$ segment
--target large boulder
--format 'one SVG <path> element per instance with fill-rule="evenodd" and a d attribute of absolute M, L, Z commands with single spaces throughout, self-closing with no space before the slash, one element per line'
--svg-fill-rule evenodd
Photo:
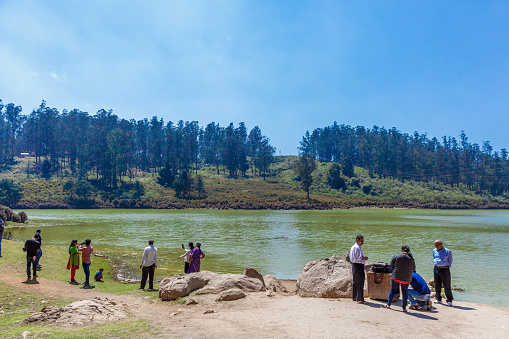
<path fill-rule="evenodd" d="M 175 300 L 182 297 L 187 296 L 188 294 L 205 286 L 212 280 L 216 278 L 218 274 L 212 272 L 206 271 L 202 271 L 200 272 L 192 273 L 177 277 L 166 278 L 162 280 L 159 286 L 159 297 L 164 301 L 171 300 Z"/>
<path fill-rule="evenodd" d="M 228 301 L 237 300 L 246 297 L 246 293 L 240 289 L 236 288 L 234 288 L 219 293 L 215 299 L 215 301 Z"/>
<path fill-rule="evenodd" d="M 263 282 L 260 279 L 238 274 L 221 274 L 210 280 L 206 286 L 196 291 L 197 294 L 216 294 L 230 289 L 237 288 L 245 292 L 254 292 L 265 291 L 266 289 Z"/>
<path fill-rule="evenodd" d="M 118 304 L 114 301 L 107 298 L 97 298 L 90 300 L 83 300 L 75 302 L 63 307 L 51 306 L 43 308 L 40 312 L 33 314 L 22 322 L 23 324 L 34 323 L 52 323 L 64 326 L 73 326 L 96 323 L 101 323 L 118 320 L 127 317 L 122 306 Z"/>
<path fill-rule="evenodd" d="M 265 285 L 267 289 L 267 290 L 275 292 L 282 292 L 287 293 L 288 291 L 281 281 L 276 278 L 275 277 L 270 275 L 265 275 L 267 276 L 264 276 Z"/>
<path fill-rule="evenodd" d="M 299 296 L 304 297 L 339 298 L 352 298 L 352 283 L 353 279 L 352 272 L 352 264 L 344 257 L 342 258 L 334 254 L 334 256 L 316 261 L 311 261 L 306 264 L 299 276 L 297 282 L 297 292 Z"/>

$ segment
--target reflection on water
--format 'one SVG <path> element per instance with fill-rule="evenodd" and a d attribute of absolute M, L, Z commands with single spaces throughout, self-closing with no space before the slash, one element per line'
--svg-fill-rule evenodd
<path fill-rule="evenodd" d="M 183 253 L 181 245 L 190 241 L 202 243 L 202 248 L 207 256 L 202 262 L 202 269 L 218 272 L 241 272 L 245 266 L 254 267 L 263 274 L 270 274 L 280 278 L 296 278 L 305 264 L 309 261 L 337 254 L 341 255 L 348 251 L 358 233 L 365 236 L 363 250 L 370 260 L 389 261 L 399 250 L 404 243 L 409 245 L 416 259 L 418 272 L 427 279 L 432 277 L 432 252 L 434 240 L 441 238 L 445 246 L 453 251 L 454 263 L 452 271 L 453 283 L 465 289 L 466 293 L 455 293 L 456 299 L 509 306 L 509 264 L 507 260 L 509 249 L 509 212 L 502 211 L 382 210 L 294 211 L 137 210 L 28 210 L 29 224 L 22 227 L 8 225 L 16 239 L 24 240 L 32 236 L 36 228 L 41 228 L 45 246 L 67 247 L 72 239 L 84 240 L 91 237 L 95 249 L 118 259 L 133 268 L 132 273 L 137 275 L 141 254 L 149 239 L 154 239 L 159 251 L 159 277 L 182 272 L 184 260 L 175 258 Z"/>

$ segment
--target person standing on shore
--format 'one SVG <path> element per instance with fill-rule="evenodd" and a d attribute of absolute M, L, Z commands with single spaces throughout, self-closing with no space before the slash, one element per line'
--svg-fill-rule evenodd
<path fill-rule="evenodd" d="M 193 244 L 194 243 L 190 242 L 188 244 L 189 249 L 185 249 L 184 245 L 182 243 L 182 249 L 185 250 L 185 253 L 178 257 L 177 258 L 177 259 L 184 258 L 184 273 L 187 274 L 189 266 L 189 263 L 191 255 L 191 251 L 193 248 Z"/>
<path fill-rule="evenodd" d="M 401 248 L 401 253 L 394 256 L 390 262 L 391 280 L 391 289 L 388 296 L 388 301 L 386 307 L 390 308 L 394 295 L 399 293 L 400 286 L 401 286 L 403 305 L 403 312 L 407 312 L 408 294 L 408 287 L 412 280 L 412 274 L 416 271 L 415 263 L 408 245 L 403 245 Z"/>
<path fill-rule="evenodd" d="M 192 249 L 188 271 L 187 273 L 191 273 L 200 272 L 201 260 L 203 252 L 202 252 L 198 246 L 199 243 L 197 243 L 197 246 Z"/>
<path fill-rule="evenodd" d="M 0 219 L 0 257 L 2 257 L 1 250 L 2 238 L 3 240 L 4 226 L 3 221 L 4 220 Z"/>
<path fill-rule="evenodd" d="M 81 252 L 82 256 L 82 265 L 85 275 L 85 279 L 84 286 L 90 286 L 89 280 L 90 276 L 90 267 L 91 261 L 90 256 L 93 251 L 93 247 L 89 245 L 91 244 L 91 239 L 86 239 L 84 243 L 79 244 L 81 245 L 85 245 L 85 247 L 81 246 L 77 249 Z"/>
<path fill-rule="evenodd" d="M 36 232 L 39 236 L 38 242 L 39 241 L 41 247 L 38 253 L 37 252 L 36 262 L 36 266 L 37 268 L 41 268 L 42 267 L 39 263 L 40 259 L 42 255 L 42 242 L 41 229 L 37 229 Z"/>
<path fill-rule="evenodd" d="M 444 247 L 442 241 L 439 239 L 434 242 L 435 248 L 433 250 L 434 272 L 434 280 L 436 296 L 435 303 L 441 303 L 442 295 L 441 297 L 442 284 L 444 289 L 448 306 L 453 306 L 452 302 L 453 298 L 451 286 L 451 279 L 450 268 L 452 265 L 453 260 L 452 251 Z"/>
<path fill-rule="evenodd" d="M 77 248 L 78 243 L 77 239 L 73 239 L 69 247 L 69 258 L 67 266 L 67 269 L 71 271 L 71 284 L 75 284 L 79 283 L 75 280 L 75 273 L 78 268 L 79 270 L 79 252 Z"/>
<path fill-rule="evenodd" d="M 367 256 L 364 256 L 361 248 L 362 244 L 363 246 L 364 238 L 361 234 L 356 237 L 356 243 L 351 247 L 350 254 L 350 262 L 352 263 L 353 283 L 353 300 L 358 302 L 362 304 L 366 303 L 363 294 L 364 290 L 365 272 L 364 268 L 365 262 L 368 258 Z"/>
<path fill-rule="evenodd" d="M 40 245 L 38 241 L 39 234 L 35 234 L 33 238 L 26 241 L 23 249 L 26 253 L 27 265 L 27 278 L 26 283 L 36 283 L 36 259 L 37 254 L 40 249 Z M 33 270 L 33 274 L 34 276 L 32 281 L 31 279 L 31 267 Z"/>
<path fill-rule="evenodd" d="M 148 245 L 144 250 L 140 267 L 142 270 L 142 276 L 141 283 L 139 289 L 144 289 L 146 284 L 147 278 L 149 278 L 149 289 L 152 290 L 153 288 L 153 280 L 154 276 L 155 268 L 157 268 L 157 248 L 153 247 L 154 241 L 149 239 Z"/>

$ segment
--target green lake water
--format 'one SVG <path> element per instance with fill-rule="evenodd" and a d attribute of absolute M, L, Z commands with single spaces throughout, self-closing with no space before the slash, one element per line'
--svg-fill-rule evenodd
<path fill-rule="evenodd" d="M 174 259 L 183 252 L 180 246 L 190 241 L 201 243 L 206 256 L 202 261 L 202 269 L 218 272 L 241 273 L 246 265 L 255 268 L 264 275 L 269 274 L 286 279 L 296 279 L 307 262 L 337 254 L 341 256 L 351 248 L 357 234 L 362 234 L 365 238 L 363 249 L 370 261 L 390 261 L 393 255 L 399 253 L 403 244 L 409 245 L 415 257 L 418 272 L 427 280 L 433 277 L 432 250 L 436 239 L 441 238 L 446 247 L 453 251 L 452 284 L 465 289 L 464 293 L 454 292 L 456 300 L 470 301 L 509 307 L 509 211 L 487 210 L 462 211 L 387 209 L 313 211 L 165 210 L 139 210 L 111 209 L 107 210 L 28 210 L 29 223 L 20 226 L 11 222 L 6 230 L 12 232 L 15 239 L 23 241 L 34 235 L 36 228 L 41 228 L 45 246 L 67 248 L 73 238 L 83 241 L 90 237 L 94 249 L 125 264 L 127 268 L 126 274 L 136 278 L 140 275 L 139 265 L 142 252 L 149 239 L 154 239 L 159 255 L 159 269 L 155 272 L 158 278 L 183 272 L 183 259 Z"/>

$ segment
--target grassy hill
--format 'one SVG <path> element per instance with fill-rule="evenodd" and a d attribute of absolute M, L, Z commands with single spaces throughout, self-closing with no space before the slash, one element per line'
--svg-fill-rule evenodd
<path fill-rule="evenodd" d="M 163 187 L 157 183 L 157 173 L 138 173 L 134 178 L 122 177 L 123 184 L 116 188 L 103 189 L 94 175 L 90 174 L 88 178 L 92 186 L 86 198 L 78 199 L 65 189 L 65 184 L 73 178 L 67 173 L 45 179 L 36 174 L 27 175 L 27 168 L 34 168 L 36 158 L 20 158 L 12 165 L 0 172 L 0 180 L 9 179 L 23 188 L 22 199 L 9 205 L 14 208 L 75 208 L 79 207 L 100 208 L 223 208 L 246 209 L 314 209 L 363 207 L 405 207 L 428 208 L 509 208 L 509 195 L 494 196 L 472 191 L 463 186 L 452 187 L 435 182 L 427 182 L 403 181 L 371 175 L 365 169 L 356 167 L 354 176 L 350 178 L 345 177 L 347 187 L 345 191 L 332 189 L 328 184 L 328 173 L 331 163 L 318 163 L 317 169 L 313 174 L 310 199 L 308 200 L 292 168 L 292 163 L 298 158 L 294 156 L 280 156 L 272 166 L 270 175 L 265 178 L 254 176 L 249 170 L 246 177 L 229 178 L 222 172 L 218 175 L 215 167 L 204 166 L 192 175 L 199 175 L 203 178 L 205 194 L 200 198 L 196 192 L 191 192 L 191 198 L 183 199 L 176 198 L 174 189 Z M 137 180 L 142 184 L 141 190 L 133 185 Z"/>

